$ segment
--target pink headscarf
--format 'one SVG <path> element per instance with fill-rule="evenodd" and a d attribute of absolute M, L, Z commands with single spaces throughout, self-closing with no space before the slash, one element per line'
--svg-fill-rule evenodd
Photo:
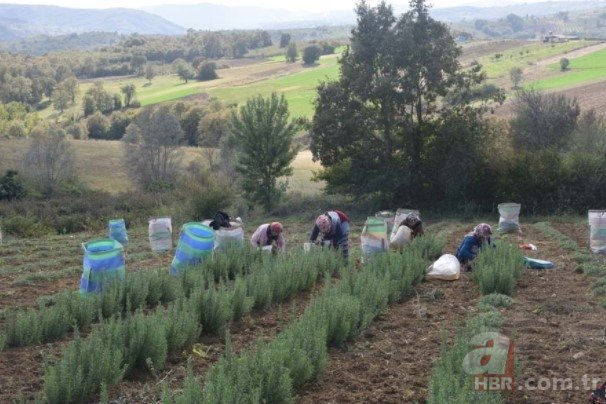
<path fill-rule="evenodd" d="M 474 230 L 473 234 L 479 237 L 489 237 L 492 233 L 491 226 L 485 223 L 480 223 L 482 224 L 477 225 Z"/>
<path fill-rule="evenodd" d="M 326 234 L 330 233 L 331 229 L 331 223 L 330 218 L 325 214 L 318 216 L 315 223 L 318 228 L 319 228 L 320 232 Z"/>

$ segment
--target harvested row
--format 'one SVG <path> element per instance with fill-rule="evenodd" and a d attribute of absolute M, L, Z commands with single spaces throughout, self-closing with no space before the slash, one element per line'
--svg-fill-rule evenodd
<path fill-rule="evenodd" d="M 413 242 L 410 248 L 402 255 L 388 253 L 375 256 L 359 272 L 351 268 L 344 271 L 342 279 L 335 287 L 325 288 L 324 293 L 313 300 L 300 318 L 268 344 L 260 344 L 257 349 L 248 351 L 237 357 L 229 353 L 213 367 L 207 375 L 204 390 L 194 376 L 189 377 L 181 394 L 171 399 L 165 393 L 164 402 L 247 402 L 252 401 L 283 402 L 292 400 L 294 393 L 316 377 L 324 369 L 327 359 L 327 346 L 341 346 L 359 335 L 387 305 L 402 300 L 410 291 L 412 286 L 422 279 L 427 258 L 422 252 L 441 250 L 441 245 L 436 248 L 431 246 L 437 242 L 428 236 L 423 242 Z"/>

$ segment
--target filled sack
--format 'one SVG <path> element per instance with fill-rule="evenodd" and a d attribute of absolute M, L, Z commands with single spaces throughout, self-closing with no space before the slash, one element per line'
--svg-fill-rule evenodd
<path fill-rule="evenodd" d="M 588 213 L 588 218 L 590 229 L 590 248 L 592 252 L 600 254 L 606 254 L 606 211 L 594 210 L 590 210 Z"/>
<path fill-rule="evenodd" d="M 520 232 L 519 221 L 519 216 L 521 205 L 516 203 L 502 203 L 498 205 L 499 216 L 500 214 L 498 230 L 504 233 L 515 233 Z"/>
<path fill-rule="evenodd" d="M 397 230 L 395 234 L 390 237 L 390 247 L 396 250 L 400 250 L 407 246 L 411 242 L 412 236 L 412 230 L 408 227 L 402 224 Z"/>
<path fill-rule="evenodd" d="M 365 223 L 361 236 L 361 243 L 363 255 L 364 258 L 368 258 L 374 254 L 386 251 L 388 246 L 387 237 L 387 227 L 384 219 L 376 217 L 368 217 Z"/>
<path fill-rule="evenodd" d="M 459 261 L 454 255 L 450 254 L 444 254 L 430 266 L 427 270 L 426 279 L 454 280 L 459 279 L 460 275 L 460 270 L 461 266 Z"/>

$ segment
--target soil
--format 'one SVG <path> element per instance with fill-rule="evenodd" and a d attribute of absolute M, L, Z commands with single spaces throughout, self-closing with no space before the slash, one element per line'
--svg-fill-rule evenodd
<path fill-rule="evenodd" d="M 518 390 L 506 397 L 508 402 L 545 402 L 564 403 L 585 401 L 590 392 L 584 389 L 583 375 L 598 379 L 606 375 L 600 373 L 601 361 L 596 360 L 604 350 L 604 334 L 603 313 L 587 290 L 593 281 L 575 272 L 576 265 L 571 259 L 572 253 L 564 252 L 554 240 L 548 239 L 532 226 L 523 226 L 523 236 L 507 237 L 513 242 L 532 242 L 540 248 L 532 255 L 554 261 L 556 269 L 549 271 L 526 270 L 514 294 L 515 304 L 504 311 L 507 321 L 502 331 L 504 335 L 515 338 L 515 353 L 523 368 L 515 383 L 524 388 L 526 382 L 538 381 L 540 377 L 570 378 L 573 385 L 572 391 L 544 391 Z M 455 325 L 473 311 L 478 297 L 477 288 L 466 273 L 458 282 L 423 283 L 419 289 L 420 295 L 436 287 L 444 290 L 445 300 L 433 302 L 421 301 L 421 309 L 415 299 L 394 306 L 380 317 L 356 343 L 344 350 L 331 349 L 328 368 L 318 381 L 309 387 L 299 396 L 299 402 L 423 402 L 427 400 L 428 386 L 432 363 L 439 355 L 441 341 L 445 332 L 452 335 Z M 582 225 L 566 224 L 572 234 L 580 240 L 587 237 Z M 459 234 L 455 233 L 449 242 L 448 248 L 451 252 Z M 424 317 L 419 317 L 419 309 Z"/>
<path fill-rule="evenodd" d="M 563 403 L 587 401 L 592 377 L 599 381 L 604 376 L 600 359 L 605 343 L 603 311 L 590 293 L 590 286 L 595 280 L 576 272 L 577 266 L 572 259 L 575 253 L 561 249 L 557 242 L 545 236 L 532 225 L 522 225 L 523 235 L 506 237 L 513 242 L 529 242 L 538 246 L 538 252 L 527 252 L 534 257 L 548 259 L 556 264 L 555 269 L 547 271 L 526 270 L 514 293 L 514 306 L 502 310 L 507 320 L 502 330 L 502 334 L 515 339 L 515 353 L 522 370 L 516 376 L 516 384 L 520 389 L 506 395 L 507 402 L 544 402 Z M 300 393 L 299 402 L 425 402 L 428 397 L 428 385 L 433 361 L 439 357 L 442 342 L 449 343 L 457 325 L 474 313 L 479 294 L 470 274 L 463 273 L 458 282 L 432 281 L 420 283 L 413 296 L 387 310 L 352 344 L 343 349 L 330 348 L 328 366 L 319 379 Z M 222 338 L 205 337 L 200 341 L 209 352 L 205 357 L 198 356 L 190 349 L 171 358 L 165 369 L 155 372 L 142 372 L 130 376 L 110 391 L 110 397 L 114 403 L 137 403 L 158 402 L 164 381 L 173 392 L 180 389 L 186 373 L 186 362 L 190 359 L 195 373 L 203 378 L 208 368 L 220 358 L 226 348 Z M 67 340 L 34 347 L 12 348 L 0 353 L 0 402 L 8 402 L 21 394 L 29 400 L 42 390 L 43 356 L 61 351 Z M 258 339 L 269 340 L 282 330 L 292 316 L 292 301 L 262 312 L 253 313 L 231 328 L 232 347 L 235 352 L 251 347 Z M 587 228 L 584 222 L 552 222 L 553 227 L 575 240 L 583 250 L 587 248 Z M 454 252 L 461 238 L 471 226 L 452 223 L 447 225 L 452 231 L 444 252 Z M 530 390 L 538 380 L 544 388 L 553 378 L 569 380 L 571 389 L 564 391 L 560 389 Z M 296 314 L 301 312 L 310 298 L 310 294 L 300 294 L 295 298 Z M 438 290 L 443 292 L 443 299 L 434 299 Z"/>

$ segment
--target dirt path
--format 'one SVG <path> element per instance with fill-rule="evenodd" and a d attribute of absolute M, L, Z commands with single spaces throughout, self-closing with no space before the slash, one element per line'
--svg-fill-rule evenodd
<path fill-rule="evenodd" d="M 508 336 L 518 336 L 515 343 L 516 355 L 522 367 L 522 371 L 516 382 L 519 390 L 507 400 L 512 403 L 529 402 L 561 403 L 582 402 L 586 401 L 589 393 L 583 384 L 583 375 L 593 378 L 602 378 L 606 376 L 602 366 L 604 328 L 603 311 L 589 293 L 589 285 L 594 281 L 575 271 L 576 265 L 571 259 L 573 253 L 563 251 L 555 241 L 546 237 L 532 226 L 526 226 L 523 240 L 536 243 L 540 250 L 534 255 L 552 260 L 556 265 L 556 269 L 549 271 L 527 270 L 514 294 L 515 305 L 506 312 L 507 321 L 502 332 Z M 570 390 L 553 389 L 556 379 L 570 379 Z M 534 389 L 537 384 L 545 389 L 540 390 Z M 580 229 L 572 233 L 579 235 Z"/>
<path fill-rule="evenodd" d="M 442 340 L 446 333 L 452 336 L 455 326 L 460 322 L 473 310 L 479 296 L 478 290 L 469 274 L 462 274 L 461 279 L 454 282 L 436 281 L 424 282 L 417 289 L 420 299 L 412 298 L 393 306 L 374 321 L 367 331 L 352 345 L 342 349 L 330 349 L 328 366 L 317 382 L 307 388 L 298 399 L 302 403 L 331 402 L 370 402 L 393 403 L 423 401 L 427 398 L 429 379 L 433 361 L 439 357 Z M 469 226 L 457 226 L 448 240 L 445 251 L 452 253 L 460 241 L 461 235 L 467 231 Z M 435 300 L 422 298 L 440 289 L 444 295 L 443 299 Z"/>

